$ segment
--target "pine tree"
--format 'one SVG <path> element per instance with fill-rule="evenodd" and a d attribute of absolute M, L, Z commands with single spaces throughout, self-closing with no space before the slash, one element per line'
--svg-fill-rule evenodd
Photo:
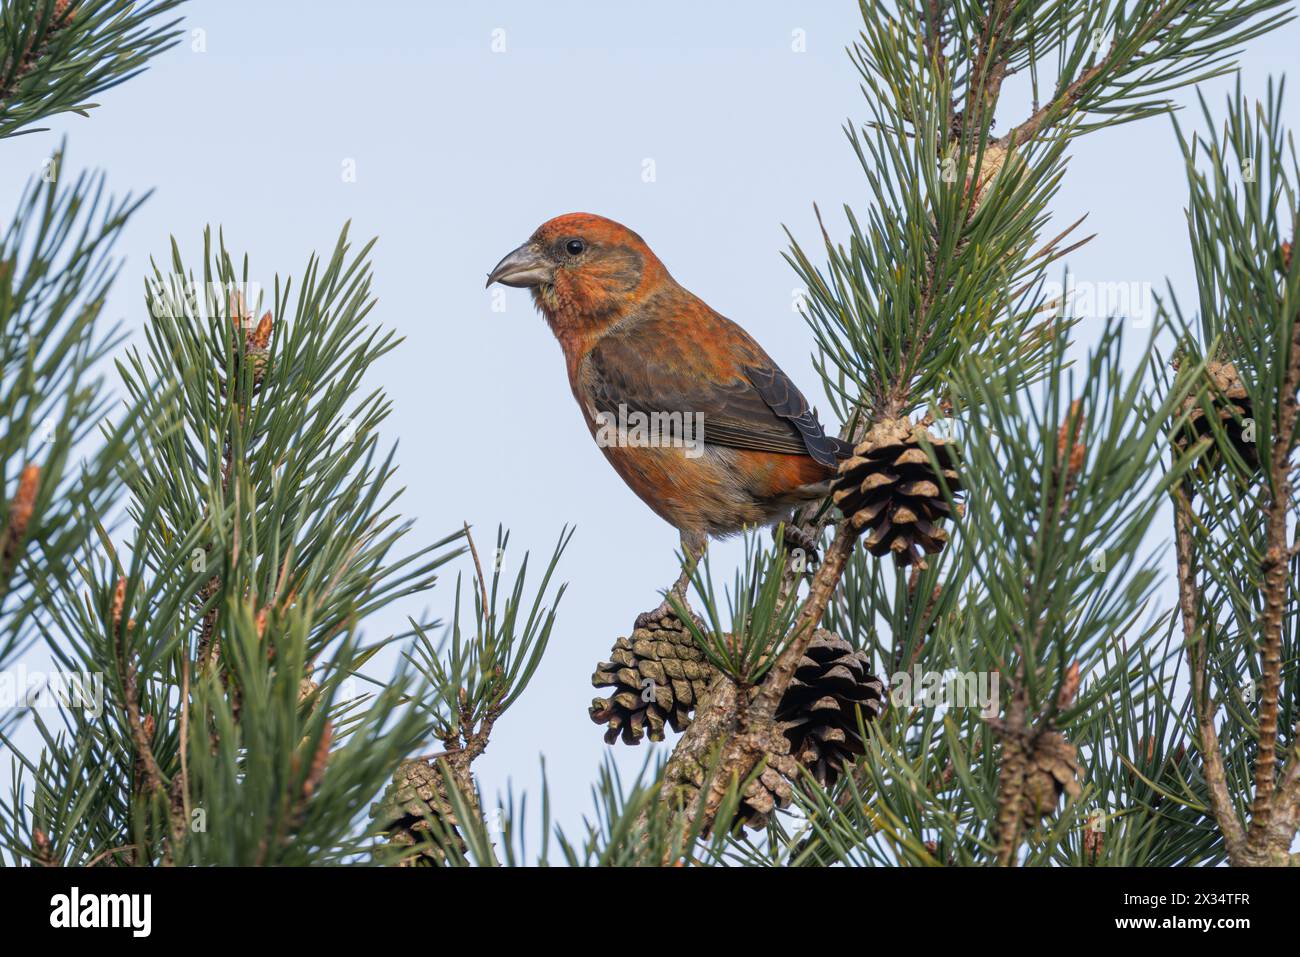
<path fill-rule="evenodd" d="M 881 863 L 1201 863 L 1222 858 L 1223 844 L 1207 838 L 1190 753 L 1189 707 L 1169 712 L 1173 616 L 1150 611 L 1161 569 L 1140 543 L 1157 521 L 1163 495 L 1177 495 L 1195 455 L 1175 438 L 1204 369 L 1189 361 L 1161 379 L 1121 372 L 1125 335 L 1114 320 L 1076 372 L 1067 360 L 1072 325 L 1068 307 L 1045 292 L 1046 270 L 1084 239 L 1049 228 L 1047 207 L 1066 171 L 1067 149 L 1076 137 L 1168 111 L 1164 93 L 1231 69 L 1232 51 L 1286 18 L 1273 4 L 940 5 L 863 5 L 865 31 L 853 50 L 873 120 L 847 133 L 870 185 L 873 205 L 865 217 L 846 207 L 848 241 L 836 244 L 824 226 L 825 267 L 793 241 L 788 260 L 805 283 L 823 378 L 858 453 L 841 468 L 840 518 L 825 510 L 808 520 L 804 533 L 830 526 L 823 557 L 766 677 L 757 684 L 732 671 L 733 685 L 704 706 L 667 765 L 664 799 L 709 822 L 717 820 L 729 795 L 750 796 L 788 761 L 777 717 L 819 625 L 865 649 L 883 673 L 978 676 L 998 682 L 992 708 L 937 707 L 897 680 L 884 716 L 859 711 L 865 757 L 837 788 L 811 788 L 804 772 L 793 795 L 804 836 L 768 833 L 790 861 Z M 1035 106 L 1029 117 L 995 138 L 992 127 L 1005 82 L 1029 81 Z M 1040 74 L 1051 60 L 1058 70 L 1039 107 Z"/>
<path fill-rule="evenodd" d="M 1049 271 L 1088 237 L 1050 226 L 1048 213 L 1075 138 L 1170 112 L 1167 93 L 1231 71 L 1241 45 L 1291 18 L 1278 3 L 1140 2 L 1127 4 L 863 4 L 864 32 L 852 50 L 872 120 L 846 132 L 871 189 L 867 213 L 845 208 L 848 238 L 837 243 L 824 223 L 822 267 L 792 236 L 788 260 L 808 289 L 807 315 L 825 385 L 855 447 L 831 502 L 802 516 L 794 540 L 821 542 L 815 572 L 807 549 L 748 542 L 747 559 L 721 604 L 707 561 L 692 573 L 701 617 L 668 596 L 711 668 L 708 691 L 682 716 L 682 693 L 640 700 L 689 726 L 668 757 L 626 786 L 606 770 L 582 845 L 561 839 L 570 864 L 1177 865 L 1287 863 L 1296 831 L 1300 766 L 1294 736 L 1296 547 L 1285 537 L 1294 508 L 1296 270 L 1289 248 L 1300 215 L 1275 96 L 1255 118 L 1240 97 L 1230 103 L 1225 135 L 1184 139 L 1191 188 L 1190 225 L 1200 290 L 1200 326 L 1163 301 L 1155 327 L 1135 337 L 1116 316 L 1078 362 L 1070 304 L 1048 290 Z M 630 642 L 593 680 L 621 689 L 620 721 L 636 718 L 635 686 L 653 677 L 654 648 Z M 999 136 L 992 131 L 1005 83 L 1029 82 L 1033 113 Z M 1157 358 L 1172 341 L 1175 359 L 1126 368 L 1125 356 L 1140 350 Z M 1177 526 L 1174 557 L 1144 543 Z M 1163 603 L 1171 578 L 1179 588 L 1178 608 Z M 506 862 L 526 861 L 521 847 L 506 845 Z"/>
<path fill-rule="evenodd" d="M 346 227 L 327 258 L 310 257 L 300 278 L 259 283 L 249 261 L 232 258 L 220 236 L 204 235 L 201 267 L 188 270 L 177 241 L 143 284 L 144 346 L 119 353 L 121 335 L 96 324 L 116 268 L 109 250 L 139 202 L 104 199 L 102 178 L 48 176 L 31 185 L 1 250 L 6 476 L 3 664 L 41 640 L 62 674 L 82 677 L 56 712 L 19 706 L 6 712 L 3 741 L 16 757 L 17 781 L 0 811 L 0 846 L 9 862 L 54 865 L 296 864 L 417 859 L 429 842 L 410 847 L 373 839 L 391 823 L 369 809 L 408 758 L 447 780 L 462 821 L 480 812 L 469 765 L 485 745 L 493 721 L 520 694 L 545 648 L 555 612 L 542 603 L 565 536 L 531 605 L 525 593 L 526 557 L 508 595 L 498 595 L 508 542 L 500 536 L 490 581 L 475 556 L 474 633 L 463 637 L 458 611 L 445 649 L 428 636 L 436 621 L 412 620 L 410 632 L 368 640 L 362 626 L 377 610 L 432 586 L 437 568 L 474 548 L 468 527 L 417 549 L 404 548 L 411 526 L 395 510 L 394 451 L 382 449 L 378 433 L 391 408 L 382 391 L 365 384 L 369 368 L 399 343 L 394 334 L 371 326 L 370 244 L 352 250 Z M 177 36 L 156 18 L 176 3 L 36 2 L 5 7 L 2 129 L 8 134 L 61 110 L 87 108 L 81 98 L 128 77 Z M 377 679 L 363 667 L 390 644 L 406 648 L 394 674 Z M 43 744 L 37 755 L 18 749 L 11 732 L 26 722 Z M 118 388 L 107 386 L 99 369 L 114 355 Z M 417 756 L 435 738 L 446 747 L 438 759 Z M 118 492 L 126 495 L 124 521 L 115 525 Z"/>
<path fill-rule="evenodd" d="M 55 151 L 24 192 L 0 243 L 0 325 L 3 329 L 3 355 L 0 359 L 0 400 L 3 404 L 4 524 L 0 539 L 0 669 L 6 669 L 47 632 L 49 585 L 53 571 L 72 564 L 94 536 L 97 517 L 108 513 L 120 488 L 119 469 L 126 458 L 136 420 L 128 414 L 104 431 L 99 426 L 111 402 L 99 366 L 120 342 L 120 331 L 101 322 L 105 298 L 118 270 L 112 247 L 142 200 L 110 198 L 102 175 L 83 173 L 71 178 L 64 173 L 65 150 Z M 149 59 L 175 41 L 175 24 L 159 24 L 159 18 L 177 2 L 138 4 L 99 1 L 35 0 L 5 5 L 0 16 L 0 138 L 40 131 L 32 125 L 54 114 L 74 110 L 83 114 L 94 105 L 83 100 L 137 73 Z M 0 714 L 0 734 L 7 736 L 24 717 L 23 700 L 14 700 Z M 38 860 L 49 855 L 48 835 L 28 831 L 24 844 Z M 81 456 L 86 441 L 98 439 L 92 455 Z M 17 802 L 5 814 L 17 813 Z"/>
<path fill-rule="evenodd" d="M 3 442 L 5 522 L 0 554 L 0 668 L 39 637 L 35 626 L 42 569 L 63 563 L 92 530 L 87 519 L 102 510 L 113 497 L 115 463 L 124 455 L 125 432 L 115 431 L 88 462 L 76 469 L 72 450 L 94 430 L 107 402 L 97 364 L 114 349 L 119 331 L 99 322 L 105 296 L 116 274 L 111 247 L 140 201 L 107 197 L 103 177 L 83 173 L 70 182 L 60 176 L 65 151 L 59 149 L 31 181 L 0 244 L 0 317 L 4 331 L 0 389 L 4 417 Z M 36 131 L 30 126 L 55 113 L 92 107 L 81 99 L 121 82 L 174 40 L 173 25 L 156 25 L 157 17 L 177 3 L 153 3 L 132 11 L 129 4 L 96 2 L 78 5 L 61 0 L 6 4 L 0 17 L 0 138 Z M 71 63 L 91 63 L 89 69 L 68 71 Z"/>
<path fill-rule="evenodd" d="M 1300 821 L 1300 757 L 1297 753 L 1297 588 L 1300 548 L 1292 530 L 1297 507 L 1293 456 L 1300 439 L 1300 332 L 1297 266 L 1290 251 L 1300 223 L 1300 167 L 1280 121 L 1282 93 L 1271 86 L 1266 102 L 1251 105 L 1238 90 L 1229 100 L 1221 132 L 1202 99 L 1208 131 L 1182 139 L 1190 188 L 1189 235 L 1197 276 L 1197 316 L 1185 319 L 1175 297 L 1170 306 L 1178 335 L 1177 366 L 1196 369 L 1195 392 L 1185 399 L 1183 446 L 1196 464 L 1172 490 L 1180 621 L 1190 685 L 1190 734 L 1201 760 L 1200 796 L 1221 836 L 1220 854 L 1234 865 L 1281 865 L 1300 860 L 1290 852 Z"/>
<path fill-rule="evenodd" d="M 862 2 L 864 30 L 852 49 L 870 119 L 845 131 L 867 179 L 869 206 L 823 224 L 816 254 L 790 236 L 789 263 L 807 290 L 806 317 L 825 387 L 856 454 L 842 465 L 833 496 L 767 542 L 754 534 L 728 588 L 718 589 L 708 560 L 691 569 L 699 616 L 675 601 L 676 624 L 641 622 L 592 679 L 615 690 L 591 706 L 614 748 L 681 730 L 669 756 L 624 782 L 611 760 L 597 775 L 594 812 L 577 835 L 554 826 L 543 772 L 540 824 L 512 791 L 490 808 L 472 768 L 535 673 L 556 624 L 566 529 L 533 586 L 526 556 L 510 576 L 503 530 L 487 563 L 468 525 L 422 548 L 396 510 L 395 455 L 377 437 L 390 405 L 366 372 L 400 341 L 371 324 L 370 244 L 354 251 L 346 231 L 295 280 L 264 276 L 209 231 L 195 271 L 176 242 L 144 282 L 145 343 L 123 353 L 94 323 L 111 270 L 103 257 L 135 205 L 110 203 L 103 227 L 69 256 L 58 242 L 26 261 L 23 221 L 58 240 L 99 186 L 33 186 L 0 258 L 7 421 L 4 655 L 41 640 L 63 669 L 105 675 L 105 713 L 19 711 L 44 741 L 0 812 L 0 847 L 10 860 L 43 864 L 754 865 L 1116 865 L 1287 864 L 1299 821 L 1294 450 L 1300 439 L 1300 266 L 1293 256 L 1300 176 L 1280 123 L 1280 89 L 1257 107 L 1234 95 L 1221 128 L 1203 103 L 1207 133 L 1182 133 L 1198 299 L 1194 316 L 1171 293 L 1149 332 L 1112 319 L 1085 352 L 1069 305 L 1047 282 L 1085 238 L 1049 217 L 1075 139 L 1169 113 L 1168 93 L 1232 71 L 1242 45 L 1289 19 L 1283 0 L 1167 0 L 882 4 Z M 26 20 L 6 13 L 1 122 L 32 122 L 85 96 L 42 59 L 115 48 L 127 74 L 169 41 L 168 29 L 94 16 L 114 3 L 31 3 Z M 461 562 L 447 623 L 415 618 L 405 633 L 367 639 L 363 625 L 378 609 L 428 590 L 448 563 Z M 93 369 L 112 352 L 125 404 L 110 413 Z M 31 438 L 50 404 L 65 410 L 52 447 L 37 462 Z M 1034 108 L 1005 132 L 1004 88 L 1026 87 Z M 80 469 L 69 464 L 96 427 L 100 444 Z M 394 674 L 374 674 L 388 648 L 401 652 Z M 117 490 L 125 491 L 125 527 L 110 522 Z M 1173 555 L 1147 543 L 1169 534 Z"/>

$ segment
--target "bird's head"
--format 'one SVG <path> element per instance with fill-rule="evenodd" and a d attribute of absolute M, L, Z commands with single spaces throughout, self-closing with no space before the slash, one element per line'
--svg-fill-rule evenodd
<path fill-rule="evenodd" d="M 639 235 L 617 222 L 588 213 L 570 213 L 552 219 L 538 227 L 529 240 L 505 256 L 487 277 L 487 285 L 497 282 L 510 286 L 531 288 L 536 303 L 552 324 L 592 326 L 617 319 L 629 305 L 636 303 L 653 284 L 668 276 L 665 269 Z"/>

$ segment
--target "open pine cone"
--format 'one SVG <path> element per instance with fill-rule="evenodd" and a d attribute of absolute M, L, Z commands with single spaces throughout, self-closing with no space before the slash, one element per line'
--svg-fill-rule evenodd
<path fill-rule="evenodd" d="M 864 722 L 873 720 L 884 712 L 884 683 L 870 672 L 868 655 L 827 630 L 816 631 L 778 708 L 774 735 L 767 741 L 765 769 L 743 791 L 737 822 L 752 830 L 765 827 L 773 813 L 789 806 L 793 798 L 793 783 L 800 779 L 800 765 L 805 766 L 824 788 L 835 784 L 847 764 L 866 751 L 858 732 L 857 708 L 862 710 Z"/>
<path fill-rule="evenodd" d="M 609 698 L 594 698 L 588 712 L 593 722 L 607 725 L 604 740 L 611 745 L 621 736 L 625 744 L 638 745 L 648 730 L 650 741 L 663 741 L 665 723 L 680 734 L 689 726 L 694 707 L 702 699 L 715 675 L 715 671 L 693 639 L 688 628 L 674 616 L 669 614 L 633 631 L 630 638 L 621 637 L 616 641 L 609 660 L 598 664 L 591 681 L 596 688 L 613 686 L 614 691 Z"/>
<path fill-rule="evenodd" d="M 1250 398 L 1233 363 L 1212 361 L 1206 363 L 1206 372 L 1212 384 L 1208 393 L 1208 401 L 1237 453 L 1248 466 L 1256 470 L 1259 466 L 1258 450 L 1255 443 L 1244 438 L 1246 420 L 1252 419 L 1252 406 Z M 1176 441 L 1177 446 L 1184 450 L 1204 437 L 1213 437 L 1214 430 L 1195 394 L 1184 399 L 1183 410 L 1189 414 L 1183 433 Z M 1202 460 L 1212 467 L 1219 463 L 1216 451 L 1211 449 Z"/>
<path fill-rule="evenodd" d="M 1080 775 L 1077 751 L 1061 733 L 1054 731 L 1045 731 L 1032 742 L 1028 756 L 1029 770 L 1025 783 L 1023 810 L 1026 823 L 1032 826 L 1055 812 L 1062 796 L 1067 793 L 1074 798 L 1081 794 Z"/>
<path fill-rule="evenodd" d="M 793 799 L 793 788 L 791 781 L 797 780 L 799 775 L 797 761 L 788 751 L 788 742 L 784 739 L 780 739 L 778 746 L 768 751 L 766 765 L 761 773 L 747 785 L 742 795 L 735 824 L 754 830 L 760 830 L 766 827 L 772 814 L 789 806 Z"/>
<path fill-rule="evenodd" d="M 385 832 L 391 845 L 420 846 L 420 853 L 403 860 L 400 866 L 439 866 L 445 863 L 445 854 L 430 837 L 430 811 L 445 827 L 454 828 L 457 824 L 452 805 L 447 795 L 443 776 L 439 768 L 423 760 L 406 760 L 400 764 L 381 800 L 371 805 L 370 815 Z"/>
<path fill-rule="evenodd" d="M 825 788 L 834 785 L 845 765 L 866 751 L 858 731 L 857 709 L 861 709 L 863 721 L 871 721 L 885 711 L 884 682 L 871 673 L 867 653 L 855 650 L 850 643 L 825 630 L 818 630 L 814 635 L 783 697 L 777 713 L 778 724 L 791 746 L 791 752 Z"/>
<path fill-rule="evenodd" d="M 923 426 L 902 418 L 876 421 L 860 444 L 855 447 L 853 456 L 841 463 L 833 488 L 833 500 L 857 530 L 867 530 L 866 547 L 877 557 L 892 553 L 898 566 L 925 565 L 921 551 L 932 555 L 942 550 L 947 541 L 947 533 L 938 524 L 952 513 L 921 440 L 927 440 L 932 447 L 949 490 L 955 493 L 962 488 L 954 447 L 949 441 L 936 437 Z"/>

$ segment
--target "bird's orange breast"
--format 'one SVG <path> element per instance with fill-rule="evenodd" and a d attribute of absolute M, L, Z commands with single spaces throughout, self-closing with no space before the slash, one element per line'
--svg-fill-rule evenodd
<path fill-rule="evenodd" d="M 832 477 L 834 471 L 807 456 L 727 448 L 704 445 L 697 448 L 619 443 L 597 424 L 593 407 L 575 392 L 592 436 L 609 462 L 632 491 L 658 515 L 676 528 L 715 536 L 731 534 L 747 525 L 764 525 L 783 515 L 793 504 L 819 496 L 805 490 Z"/>

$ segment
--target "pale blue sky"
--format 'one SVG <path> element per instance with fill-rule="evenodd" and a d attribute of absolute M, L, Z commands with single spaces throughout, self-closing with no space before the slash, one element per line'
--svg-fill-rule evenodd
<path fill-rule="evenodd" d="M 543 220 L 574 209 L 605 214 L 638 230 L 681 283 L 750 330 L 809 396 L 819 395 L 810 334 L 791 307 L 796 278 L 781 259 L 783 223 L 815 247 L 812 205 L 865 204 L 868 192 L 840 124 L 866 117 L 855 72 L 844 51 L 861 24 L 851 0 L 733 4 L 690 2 L 383 2 L 195 0 L 184 7 L 187 28 L 205 30 L 206 53 L 186 42 L 162 56 L 144 76 L 105 94 L 92 118 L 59 117 L 52 132 L 7 141 L 0 150 L 0 188 L 7 207 L 66 130 L 70 168 L 103 167 L 115 191 L 157 189 L 127 230 L 119 250 L 128 258 L 109 310 L 137 330 L 144 320 L 140 282 L 149 255 L 165 256 L 171 233 L 197 261 L 204 224 L 222 225 L 231 249 L 250 253 L 254 277 L 269 285 L 275 272 L 299 274 L 310 250 L 326 250 L 349 217 L 357 239 L 375 235 L 376 319 L 407 338 L 378 368 L 396 409 L 386 431 L 399 445 L 404 511 L 418 519 L 416 536 L 429 541 L 469 520 L 488 543 L 499 521 L 512 530 L 512 547 L 546 555 L 565 522 L 578 528 L 559 575 L 571 583 L 547 657 L 528 692 L 498 726 L 478 769 L 489 799 L 507 782 L 534 788 L 539 751 L 547 755 L 554 804 L 569 823 L 589 807 L 588 789 L 606 746 L 586 715 L 592 667 L 675 575 L 676 534 L 625 488 L 589 438 L 568 388 L 558 348 L 522 290 L 506 291 L 504 313 L 493 312 L 483 275 Z M 1157 119 L 1081 139 L 1054 207 L 1062 226 L 1085 212 L 1098 239 L 1068 260 L 1076 277 L 1098 282 L 1173 280 L 1189 303 L 1193 293 L 1182 208 L 1187 194 L 1170 122 Z M 1294 63 L 1300 28 L 1293 24 L 1250 45 L 1242 62 L 1248 94 Z M 375 636 L 423 607 L 414 601 L 371 622 Z M 450 613 L 450 576 L 427 600 L 438 614 Z M 715 550 L 715 568 L 728 580 L 733 545 Z M 647 750 L 620 747 L 625 768 L 637 767 Z M 1216 105 L 1231 84 L 1222 80 L 1206 87 Z M 806 31 L 806 53 L 790 48 L 795 29 Z M 1300 128 L 1300 101 L 1293 96 L 1286 115 Z M 492 52 L 493 30 L 504 30 L 505 52 Z M 1101 326 L 1095 320 L 1079 331 L 1085 343 Z M 643 181 L 644 161 L 655 163 L 655 182 Z M 342 181 L 348 160 L 355 161 L 356 182 Z"/>

